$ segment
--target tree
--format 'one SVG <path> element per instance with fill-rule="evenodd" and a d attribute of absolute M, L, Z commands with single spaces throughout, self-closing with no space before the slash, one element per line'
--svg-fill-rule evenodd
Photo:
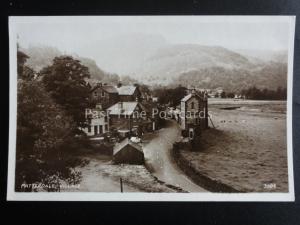
<path fill-rule="evenodd" d="M 227 97 L 230 98 L 234 98 L 235 96 L 235 94 L 231 92 L 229 92 L 228 94 L 227 92 Z"/>
<path fill-rule="evenodd" d="M 221 98 L 226 98 L 226 94 L 223 90 L 220 95 Z"/>
<path fill-rule="evenodd" d="M 65 111 L 72 117 L 79 127 L 85 127 L 85 117 L 84 113 L 89 104 L 88 100 L 90 92 L 90 88 L 86 80 L 90 75 L 87 67 L 82 65 L 79 60 L 76 60 L 69 56 L 61 56 L 59 57 L 54 57 L 53 64 L 42 69 L 40 73 L 43 78 L 42 79 L 46 89 L 50 94 L 55 101 L 57 103 L 62 106 Z"/>
<path fill-rule="evenodd" d="M 70 162 L 71 160 L 67 151 L 66 141 L 73 136 L 72 132 L 75 125 L 71 117 L 67 116 L 63 111 L 60 106 L 55 103 L 44 89 L 40 81 L 25 81 L 19 80 L 18 85 L 18 105 L 17 128 L 16 180 L 16 191 L 22 190 L 22 184 L 32 184 L 39 182 L 48 185 L 56 184 L 55 188 L 60 188 L 56 185 L 62 180 L 68 179 L 74 175 L 72 168 L 75 164 Z M 31 192 L 33 187 L 28 187 L 24 189 Z"/>
<path fill-rule="evenodd" d="M 181 86 L 179 86 L 177 87 L 172 89 L 164 88 L 159 88 L 155 90 L 154 91 L 155 96 L 157 96 L 160 104 L 166 104 L 170 103 L 172 107 L 173 106 L 176 107 L 180 102 L 182 98 L 186 95 L 186 88 Z"/>
<path fill-rule="evenodd" d="M 247 96 L 245 97 L 249 99 L 260 100 L 286 100 L 287 96 L 287 92 L 286 88 L 282 89 L 281 87 L 278 87 L 276 91 L 274 90 L 270 90 L 266 88 L 262 89 L 263 90 L 256 88 L 255 86 L 247 89 L 245 89 L 241 91 L 242 95 Z"/>
<path fill-rule="evenodd" d="M 172 106 L 176 107 L 179 103 L 180 104 L 181 99 L 186 95 L 186 90 L 188 90 L 184 87 L 180 86 L 176 87 L 175 89 L 171 89 L 170 98 L 171 96 L 171 102 Z"/>
<path fill-rule="evenodd" d="M 48 92 L 46 92 L 42 82 L 35 78 L 33 70 L 29 67 L 24 70 L 24 65 L 28 57 L 23 53 L 18 53 L 17 63 L 18 65 L 18 78 L 17 127 L 16 160 L 15 183 L 15 191 L 34 191 L 35 189 L 32 184 L 42 183 L 47 191 L 59 191 L 61 182 L 66 182 L 69 184 L 75 184 L 80 181 L 80 173 L 73 169 L 82 162 L 73 157 L 71 153 L 74 151 L 71 144 L 75 142 L 73 132 L 76 125 L 71 117 L 64 112 L 61 106 L 55 103 Z"/>
<path fill-rule="evenodd" d="M 29 56 L 24 53 L 23 52 L 18 50 L 17 53 L 17 61 L 18 63 L 17 68 L 18 78 L 21 79 L 27 80 L 31 80 L 33 79 L 35 74 L 34 70 L 29 67 L 26 65 L 25 64 Z"/>

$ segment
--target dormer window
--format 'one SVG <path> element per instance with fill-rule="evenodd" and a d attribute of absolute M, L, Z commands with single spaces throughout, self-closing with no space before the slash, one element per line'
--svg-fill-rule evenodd
<path fill-rule="evenodd" d="M 101 93 L 102 98 L 103 97 L 105 96 L 105 92 L 103 90 Z"/>

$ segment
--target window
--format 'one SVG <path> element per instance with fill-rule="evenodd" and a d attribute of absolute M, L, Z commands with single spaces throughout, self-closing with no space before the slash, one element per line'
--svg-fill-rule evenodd
<path fill-rule="evenodd" d="M 88 133 L 92 132 L 91 131 L 91 127 L 92 126 L 88 125 Z"/>
<path fill-rule="evenodd" d="M 106 115 L 104 118 L 105 123 L 106 122 L 108 122 L 108 119 Z"/>
<path fill-rule="evenodd" d="M 189 132 L 189 138 L 192 139 L 194 138 L 194 132 L 195 131 L 191 130 Z"/>
<path fill-rule="evenodd" d="M 105 132 L 108 132 L 108 125 L 105 125 Z"/>
<path fill-rule="evenodd" d="M 94 97 L 97 97 L 98 95 L 97 91 L 94 92 Z"/>
<path fill-rule="evenodd" d="M 105 96 L 105 92 L 103 90 L 101 93 L 102 98 L 103 97 Z"/>
<path fill-rule="evenodd" d="M 101 125 L 99 125 L 99 133 L 102 134 L 103 132 L 103 126 Z"/>
<path fill-rule="evenodd" d="M 191 109 L 194 109 L 194 102 L 192 102 L 191 105 Z"/>
<path fill-rule="evenodd" d="M 98 126 L 94 126 L 94 135 L 97 135 L 98 133 Z"/>

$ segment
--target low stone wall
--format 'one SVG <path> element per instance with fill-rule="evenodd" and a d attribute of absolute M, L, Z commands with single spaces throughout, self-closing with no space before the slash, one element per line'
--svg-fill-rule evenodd
<path fill-rule="evenodd" d="M 176 192 L 183 193 L 188 193 L 188 192 L 179 187 L 175 186 L 171 184 L 166 183 L 163 181 L 159 180 L 156 176 L 152 175 L 154 177 L 155 181 L 156 181 L 162 185 L 164 185 L 169 188 L 175 190 Z"/>
<path fill-rule="evenodd" d="M 171 184 L 169 184 L 159 179 L 157 178 L 159 177 L 157 177 L 151 173 L 152 169 L 150 168 L 149 167 L 146 162 L 144 166 L 145 166 L 145 167 L 149 172 L 156 182 L 157 182 L 162 185 L 166 186 L 168 188 L 172 189 L 177 192 L 182 193 L 188 193 L 188 192 L 179 187 L 175 186 Z"/>
<path fill-rule="evenodd" d="M 229 193 L 237 193 L 241 192 L 237 190 L 232 187 L 215 180 L 212 179 L 200 173 L 202 172 L 197 170 L 190 164 L 190 162 L 183 157 L 181 153 L 181 149 L 177 147 L 178 145 L 177 143 L 176 147 L 174 146 L 171 152 L 172 155 L 180 169 L 182 169 L 186 174 L 186 175 L 190 177 L 193 182 L 207 190 L 212 192 Z"/>

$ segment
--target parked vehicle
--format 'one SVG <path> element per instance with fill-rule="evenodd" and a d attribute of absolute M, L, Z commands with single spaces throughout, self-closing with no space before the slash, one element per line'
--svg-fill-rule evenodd
<path fill-rule="evenodd" d="M 131 142 L 136 143 L 141 143 L 141 138 L 137 137 L 131 137 L 130 140 Z"/>

